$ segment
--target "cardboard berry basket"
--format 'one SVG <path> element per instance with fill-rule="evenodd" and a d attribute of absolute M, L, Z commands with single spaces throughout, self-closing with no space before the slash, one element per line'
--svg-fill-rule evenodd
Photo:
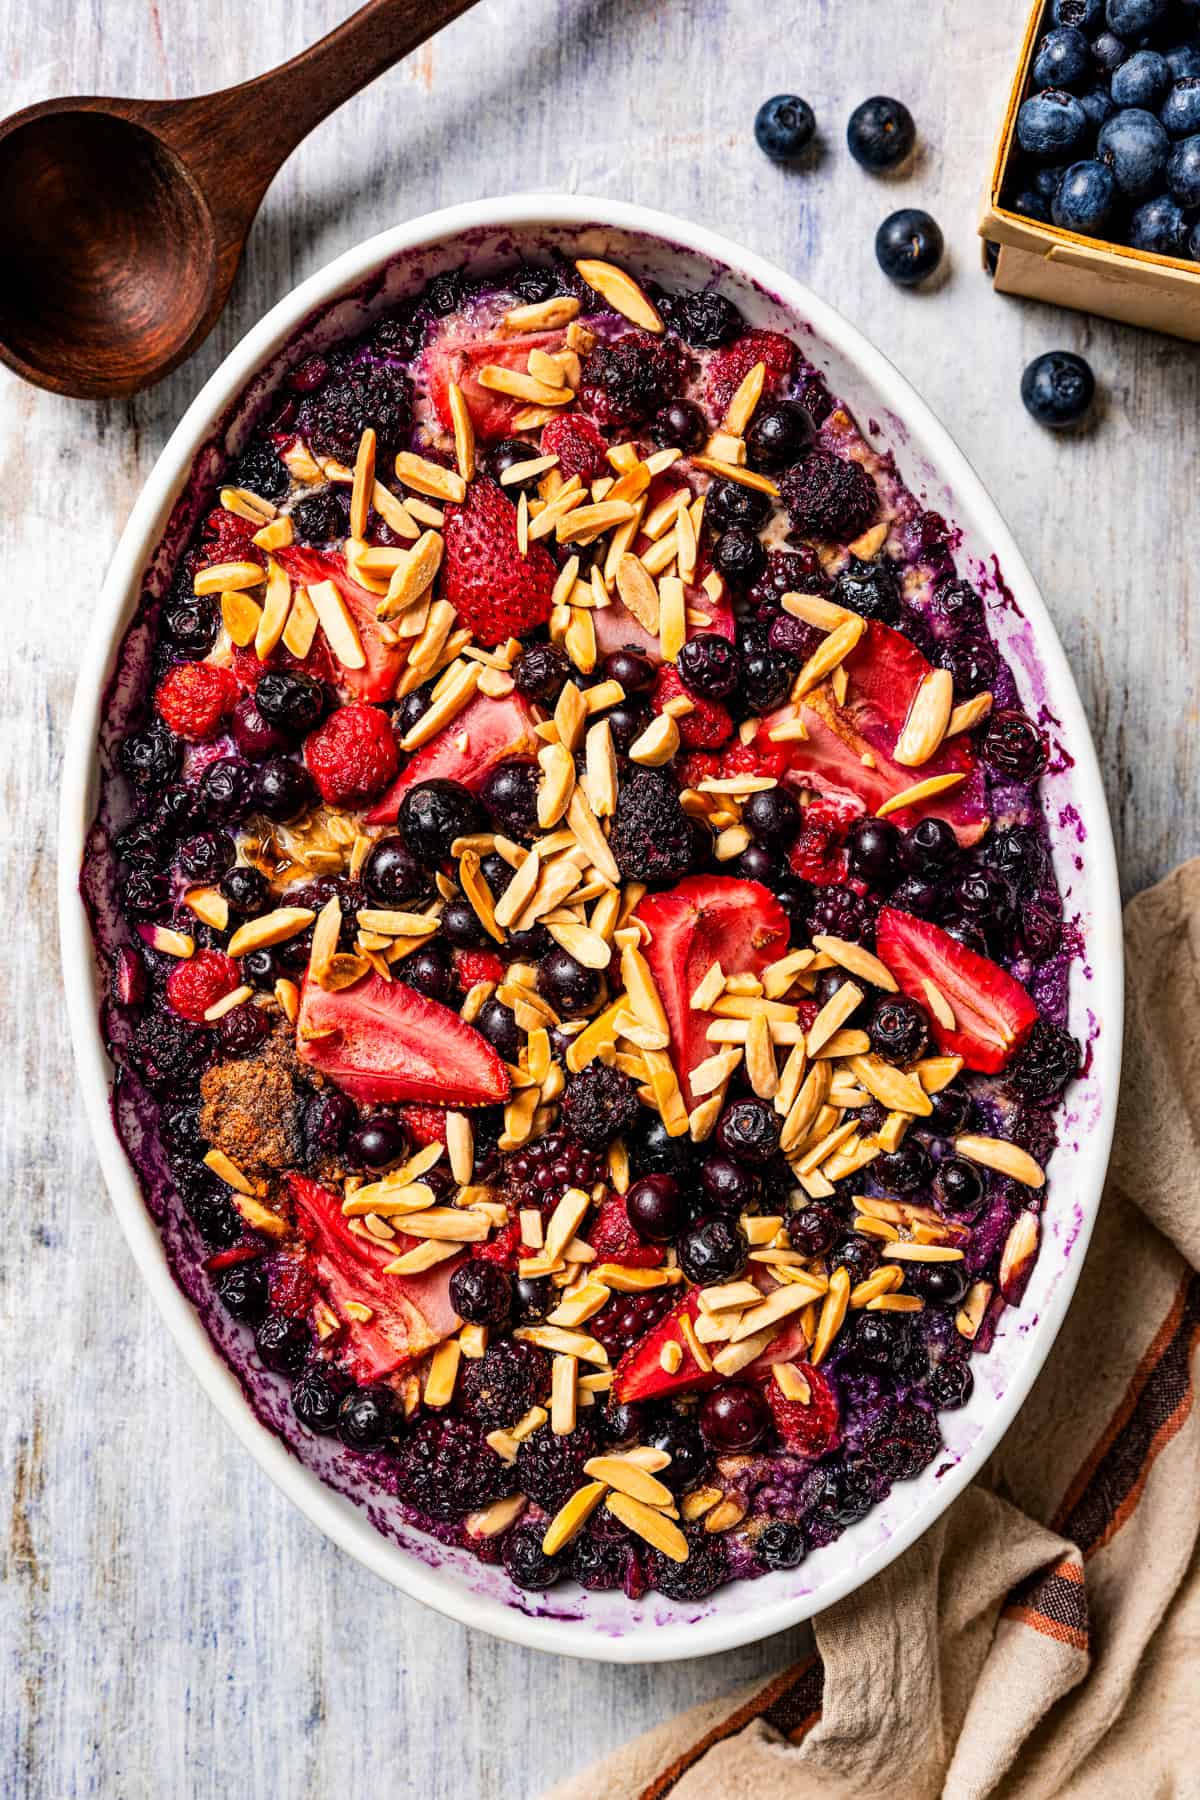
<path fill-rule="evenodd" d="M 1087 237 L 1027 218 L 1001 204 L 1013 158 L 1017 155 L 1015 118 L 1029 87 L 1029 73 L 1038 39 L 1051 21 L 1046 0 L 1037 0 L 1030 15 L 999 136 L 979 233 L 997 248 L 993 286 L 1001 292 L 1037 299 L 1200 342 L 1200 262 L 1153 254 Z"/>

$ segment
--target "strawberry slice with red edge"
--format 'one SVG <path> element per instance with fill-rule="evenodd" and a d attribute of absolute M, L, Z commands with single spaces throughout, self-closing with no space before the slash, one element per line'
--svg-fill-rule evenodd
<path fill-rule="evenodd" d="M 815 1459 L 837 1446 L 840 1435 L 840 1414 L 837 1399 L 831 1384 L 821 1371 L 804 1362 L 797 1362 L 794 1366 L 807 1383 L 810 1391 L 810 1401 L 806 1403 L 788 1399 L 772 1375 L 761 1385 L 776 1428 L 788 1453 Z"/>
<path fill-rule="evenodd" d="M 895 763 L 892 755 L 917 691 L 932 666 L 909 638 L 878 621 L 872 621 L 843 664 L 848 683 L 845 701 L 838 703 L 830 683 L 822 683 L 799 703 L 799 714 L 809 733 L 806 739 L 786 743 L 786 769 L 794 784 L 814 788 L 829 798 L 849 802 L 858 810 L 872 816 L 897 795 L 932 777 L 955 774 L 964 777 L 955 787 L 890 815 L 900 829 L 909 829 L 923 817 L 939 817 L 951 825 L 960 844 L 967 848 L 982 837 L 990 824 L 985 777 L 964 733 L 947 740 L 916 770 Z M 773 727 L 795 716 L 791 704 L 762 720 L 754 745 L 766 742 Z"/>
<path fill-rule="evenodd" d="M 683 1316 L 694 1322 L 699 1310 L 700 1289 L 695 1287 L 620 1359 L 614 1372 L 613 1395 L 620 1404 L 658 1398 L 670 1393 L 707 1390 L 720 1385 L 723 1378 L 714 1370 L 703 1370 L 679 1328 Z M 757 1379 L 778 1362 L 792 1361 L 803 1354 L 807 1341 L 798 1322 L 786 1322 L 772 1342 L 739 1376 L 738 1380 Z M 662 1366 L 661 1353 L 667 1342 L 679 1343 L 683 1355 L 678 1368 L 672 1373 Z"/>
<path fill-rule="evenodd" d="M 688 877 L 671 890 L 646 896 L 635 912 L 650 934 L 644 951 L 661 997 L 671 1033 L 671 1052 L 688 1110 L 696 1103 L 690 1084 L 691 1072 L 714 1051 L 705 1034 L 714 1014 L 691 1007 L 691 995 L 715 961 L 726 974 L 758 974 L 787 950 L 790 924 L 781 906 L 763 885 L 730 877 L 701 875 Z"/>
<path fill-rule="evenodd" d="M 661 1246 L 646 1244 L 638 1236 L 629 1219 L 624 1195 L 612 1194 L 602 1203 L 587 1238 L 599 1261 L 610 1261 L 633 1267 L 658 1267 L 666 1254 Z"/>
<path fill-rule="evenodd" d="M 450 1277 L 461 1258 L 451 1259 L 418 1276 L 385 1275 L 384 1266 L 417 1242 L 401 1232 L 385 1246 L 351 1231 L 342 1213 L 340 1197 L 318 1183 L 297 1173 L 288 1173 L 286 1183 L 309 1248 L 309 1258 L 320 1287 L 345 1326 L 343 1362 L 358 1382 L 379 1381 L 418 1359 L 458 1328 L 460 1321 L 448 1297 Z M 353 1301 L 371 1308 L 370 1320 L 356 1319 L 347 1307 Z"/>
<path fill-rule="evenodd" d="M 367 814 L 368 825 L 395 823 L 403 797 L 412 787 L 435 779 L 452 779 L 476 792 L 492 768 L 501 761 L 535 755 L 540 742 L 534 732 L 535 720 L 528 703 L 516 692 L 495 700 L 479 694 L 446 727 L 413 753 L 405 768 Z"/>
<path fill-rule="evenodd" d="M 692 710 L 677 719 L 677 724 L 681 745 L 686 749 L 714 749 L 725 743 L 733 731 L 733 717 L 722 703 L 692 694 L 686 687 L 674 664 L 665 664 L 659 668 L 651 700 L 654 711 L 661 714 L 670 701 L 683 696 L 692 702 Z"/>
<path fill-rule="evenodd" d="M 360 1102 L 428 1101 L 454 1107 L 471 1107 L 508 1100 L 511 1085 L 507 1069 L 491 1045 L 453 1010 L 418 993 L 400 980 L 386 981 L 374 973 L 350 988 L 328 993 L 309 977 L 304 981 L 297 1025 L 297 1049 L 301 1061 L 328 1077 L 338 1088 Z"/>
<path fill-rule="evenodd" d="M 998 964 L 963 945 L 938 926 L 892 907 L 884 907 L 879 914 L 876 937 L 877 953 L 904 993 L 926 1009 L 934 1038 L 941 1052 L 961 1056 L 969 1069 L 993 1074 L 1005 1068 L 1039 1019 L 1037 1007 L 1022 985 Z M 955 1029 L 947 1029 L 932 1012 L 923 982 L 933 981 L 955 1014 Z"/>
<path fill-rule="evenodd" d="M 384 641 L 376 614 L 379 599 L 349 576 L 343 556 L 294 546 L 276 551 L 277 559 L 294 582 L 309 587 L 328 580 L 334 583 L 354 621 L 366 660 L 362 669 L 348 669 L 331 657 L 334 680 L 343 697 L 373 703 L 391 699 L 408 655 L 408 640 L 393 645 Z"/>
<path fill-rule="evenodd" d="M 446 1109 L 434 1106 L 410 1104 L 398 1108 L 398 1117 L 415 1148 L 422 1148 L 434 1142 L 446 1144 Z"/>
<path fill-rule="evenodd" d="M 449 402 L 449 386 L 452 381 L 458 385 L 468 409 L 475 434 L 480 441 L 493 441 L 510 435 L 514 418 L 530 403 L 485 387 L 479 379 L 481 370 L 488 365 L 499 366 L 527 376 L 529 352 L 536 349 L 551 355 L 564 347 L 565 333 L 559 330 L 504 338 L 472 338 L 448 333 L 437 338 L 427 348 L 424 359 L 429 396 L 440 423 L 447 431 L 454 428 Z M 537 454 L 531 446 L 530 456 Z"/>

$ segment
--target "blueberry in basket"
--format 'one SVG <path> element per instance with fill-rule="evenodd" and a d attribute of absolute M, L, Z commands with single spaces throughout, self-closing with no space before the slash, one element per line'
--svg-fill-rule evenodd
<path fill-rule="evenodd" d="M 1062 1011 L 1068 953 L 1046 932 L 1030 988 L 1032 917 L 1060 917 L 1037 786 L 1049 753 L 1042 722 L 1021 710 L 982 601 L 898 474 L 832 396 L 799 335 L 753 326 L 717 286 L 665 292 L 630 269 L 584 258 L 556 273 L 523 264 L 478 286 L 444 275 L 365 335 L 292 372 L 298 402 L 285 427 L 263 427 L 221 481 L 171 580 L 171 604 L 140 623 L 155 644 L 142 709 L 121 742 L 104 796 L 120 910 L 112 1048 L 146 1123 L 131 1151 L 143 1172 L 170 1169 L 172 1218 L 219 1314 L 221 1343 L 305 1459 L 317 1443 L 340 1488 L 500 1567 L 517 1595 L 573 1581 L 696 1605 L 734 1576 L 786 1573 L 929 1464 L 1004 1308 L 1019 1306 L 1038 1232 L 1023 1193 L 1055 1206 L 1027 1144 L 1053 1145 L 1055 1107 L 1081 1064 Z M 1131 174 L 1136 145 L 1070 167 L 1089 0 L 1059 0 L 1037 180 L 1048 204 L 1078 210 Z M 879 96 L 856 110 L 848 141 L 864 167 L 897 168 L 913 149 L 912 117 Z M 910 209 L 881 232 L 880 260 L 894 281 L 927 278 L 944 249 L 934 221 Z M 1085 364 L 1058 352 L 1031 373 L 1027 401 L 1044 423 L 1067 424 L 1091 396 Z M 758 134 L 768 155 L 792 162 L 813 139 L 811 111 L 786 97 L 764 108 Z M 354 466 L 369 431 L 382 447 L 372 508 L 332 465 Z M 1186 136 L 1162 163 L 1173 206 L 1189 205 L 1195 155 Z M 245 595 L 275 632 L 221 631 L 219 594 Z M 254 540 L 268 517 L 287 520 L 269 564 Z M 551 380 L 556 404 L 530 410 L 525 382 Z M 918 732 L 909 717 L 928 692 L 941 697 Z M 1159 67 L 1130 70 L 1141 95 Z"/>

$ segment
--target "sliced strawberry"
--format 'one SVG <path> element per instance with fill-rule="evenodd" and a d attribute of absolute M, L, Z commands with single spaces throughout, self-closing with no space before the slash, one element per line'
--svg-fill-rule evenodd
<path fill-rule="evenodd" d="M 760 362 L 765 364 L 764 394 L 771 394 L 791 374 L 797 359 L 797 350 L 791 340 L 775 332 L 756 330 L 747 333 L 724 349 L 719 350 L 710 358 L 707 371 L 706 394 L 710 409 L 719 421 L 744 377 Z"/>
<path fill-rule="evenodd" d="M 413 753 L 406 767 L 367 815 L 368 824 L 395 823 L 403 796 L 413 787 L 436 778 L 452 779 L 476 792 L 494 765 L 511 758 L 532 757 L 541 743 L 534 733 L 535 720 L 527 703 L 516 692 L 497 700 L 479 694 L 444 729 Z"/>
<path fill-rule="evenodd" d="M 830 1383 L 823 1373 L 803 1361 L 794 1365 L 808 1383 L 811 1398 L 807 1404 L 787 1399 L 772 1375 L 763 1382 L 763 1392 L 786 1450 L 793 1455 L 802 1455 L 815 1459 L 835 1447 L 839 1439 L 840 1415 L 836 1396 Z"/>
<path fill-rule="evenodd" d="M 693 703 L 693 710 L 677 719 L 680 741 L 685 749 L 716 749 L 728 739 L 733 729 L 733 719 L 727 708 L 719 702 L 694 695 L 687 689 L 674 664 L 665 664 L 659 669 L 651 700 L 655 713 L 661 713 L 672 699 L 684 696 Z"/>
<path fill-rule="evenodd" d="M 383 1274 L 384 1266 L 416 1242 L 401 1233 L 384 1245 L 350 1231 L 339 1196 L 310 1179 L 294 1173 L 285 1178 L 309 1245 L 319 1285 L 345 1324 L 346 1364 L 357 1381 L 378 1381 L 425 1354 L 457 1328 L 460 1322 L 449 1299 L 450 1278 L 459 1258 L 444 1262 L 422 1275 L 407 1277 Z M 371 1319 L 362 1322 L 347 1310 L 347 1304 L 356 1301 L 371 1308 Z"/>
<path fill-rule="evenodd" d="M 592 613 L 599 652 L 603 656 L 622 648 L 632 647 L 639 650 L 657 665 L 662 659 L 660 638 L 644 628 L 614 592 L 611 604 Z M 698 583 L 685 586 L 685 600 L 688 611 L 706 622 L 689 623 L 688 636 L 701 632 L 720 634 L 734 642 L 736 630 L 733 612 L 725 597 L 715 602 Z"/>
<path fill-rule="evenodd" d="M 503 338 L 470 338 L 449 333 L 434 340 L 425 353 L 426 377 L 431 401 L 443 427 L 449 431 L 454 427 L 449 405 L 449 383 L 456 382 L 467 404 L 476 436 L 480 440 L 498 440 L 510 434 L 513 419 L 529 404 L 482 386 L 478 374 L 487 365 L 498 365 L 523 374 L 528 373 L 529 351 L 537 349 L 551 354 L 563 348 L 565 335 L 562 330 Z"/>
<path fill-rule="evenodd" d="M 856 810 L 875 815 L 885 803 L 919 781 L 959 772 L 966 778 L 954 789 L 891 815 L 900 829 L 909 829 L 921 818 L 931 816 L 947 820 L 964 848 L 978 841 L 989 827 L 986 781 L 965 734 L 948 740 L 918 770 L 895 764 L 892 754 L 918 687 L 932 667 L 909 638 L 874 620 L 843 664 L 849 682 L 845 702 L 839 704 L 829 683 L 823 683 L 801 702 L 799 711 L 808 732 L 807 739 L 787 742 L 786 768 L 795 785 L 814 787 L 829 797 L 851 802 Z M 762 721 L 754 747 L 762 745 L 775 725 L 794 714 L 790 705 Z"/>
<path fill-rule="evenodd" d="M 230 1249 L 217 1252 L 205 1259 L 202 1265 L 206 1272 L 215 1274 L 244 1261 L 261 1259 L 263 1249 L 261 1241 L 242 1243 Z"/>
<path fill-rule="evenodd" d="M 292 546 L 277 551 L 276 556 L 294 582 L 309 586 L 325 581 L 333 581 L 355 622 L 366 660 L 363 669 L 349 669 L 334 661 L 332 665 L 335 683 L 345 698 L 373 702 L 387 701 L 392 696 L 408 654 L 407 640 L 395 645 L 384 642 L 376 615 L 378 598 L 349 577 L 342 555 Z"/>
<path fill-rule="evenodd" d="M 725 974 L 758 974 L 786 950 L 789 934 L 788 916 L 763 885 L 724 876 L 690 876 L 669 891 L 648 895 L 638 906 L 636 916 L 651 933 L 645 952 L 662 999 L 671 1032 L 671 1051 L 688 1110 L 696 1103 L 689 1083 L 692 1070 L 714 1052 L 705 1034 L 714 1014 L 691 1007 L 691 996 L 714 961 L 719 963 Z"/>
<path fill-rule="evenodd" d="M 511 636 L 521 638 L 548 619 L 558 570 L 543 543 L 529 543 L 523 554 L 518 543 L 516 506 L 498 484 L 479 476 L 470 485 L 463 503 L 445 508 L 443 596 L 455 609 L 460 624 L 469 627 L 480 645 L 494 646 Z"/>
<path fill-rule="evenodd" d="M 415 1147 L 422 1148 L 434 1142 L 446 1143 L 446 1110 L 437 1106 L 411 1104 L 398 1108 L 400 1121 Z"/>
<path fill-rule="evenodd" d="M 694 1321 L 699 1310 L 700 1288 L 693 1287 L 669 1313 L 620 1359 L 615 1372 L 613 1390 L 616 1400 L 622 1404 L 661 1397 L 668 1393 L 705 1390 L 719 1385 L 722 1378 L 714 1371 L 703 1371 L 678 1326 L 683 1315 Z M 798 1323 L 785 1324 L 771 1344 L 750 1364 L 738 1379 L 754 1379 L 768 1372 L 776 1362 L 791 1361 L 803 1354 L 807 1341 Z M 668 1341 L 680 1343 L 683 1358 L 673 1374 L 662 1366 L 661 1351 Z"/>
<path fill-rule="evenodd" d="M 612 1261 L 635 1267 L 656 1267 L 662 1263 L 665 1253 L 662 1247 L 643 1243 L 630 1223 L 624 1197 L 614 1193 L 603 1202 L 592 1225 L 588 1239 L 599 1261 Z"/>
<path fill-rule="evenodd" d="M 941 1052 L 962 1056 L 967 1068 L 988 1073 L 1002 1071 L 1028 1036 L 1040 1014 L 1026 990 L 1001 966 L 963 945 L 938 926 L 891 907 L 882 908 L 877 925 L 877 954 L 894 976 L 902 991 L 929 1011 L 929 1025 Z M 948 1002 L 957 1022 L 954 1030 L 946 1029 L 932 1013 L 923 983 L 930 979 Z"/>
<path fill-rule="evenodd" d="M 352 1098 L 367 1102 L 430 1101 L 456 1107 L 483 1105 L 508 1099 L 511 1084 L 504 1064 L 486 1040 L 453 1011 L 399 981 L 388 982 L 374 973 L 351 988 L 331 993 L 305 978 L 297 1027 L 298 1053 L 302 1061 L 324 1074 Z"/>

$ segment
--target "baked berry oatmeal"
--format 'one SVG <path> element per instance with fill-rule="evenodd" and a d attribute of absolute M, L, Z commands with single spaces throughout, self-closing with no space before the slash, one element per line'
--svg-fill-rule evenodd
<path fill-rule="evenodd" d="M 181 1198 L 256 1387 L 286 1394 L 302 1432 L 338 1443 L 365 1491 L 538 1591 L 560 1581 L 696 1601 L 730 1579 L 794 1566 L 939 1456 L 939 1411 L 965 1405 L 1004 1308 L 1018 1307 L 1037 1253 L 1056 1106 L 1080 1059 L 1064 1024 L 1069 951 L 1036 788 L 1049 750 L 990 634 L 981 595 L 955 571 L 950 532 L 874 449 L 790 336 L 751 328 L 720 291 L 665 292 L 604 261 L 520 265 L 483 285 L 446 273 L 341 349 L 297 362 L 273 411 L 226 469 L 166 591 L 135 620 L 151 667 L 139 721 L 120 740 L 91 842 L 84 893 L 116 906 L 104 1027 L 117 1066 L 117 1121 L 136 1163 Z"/>

